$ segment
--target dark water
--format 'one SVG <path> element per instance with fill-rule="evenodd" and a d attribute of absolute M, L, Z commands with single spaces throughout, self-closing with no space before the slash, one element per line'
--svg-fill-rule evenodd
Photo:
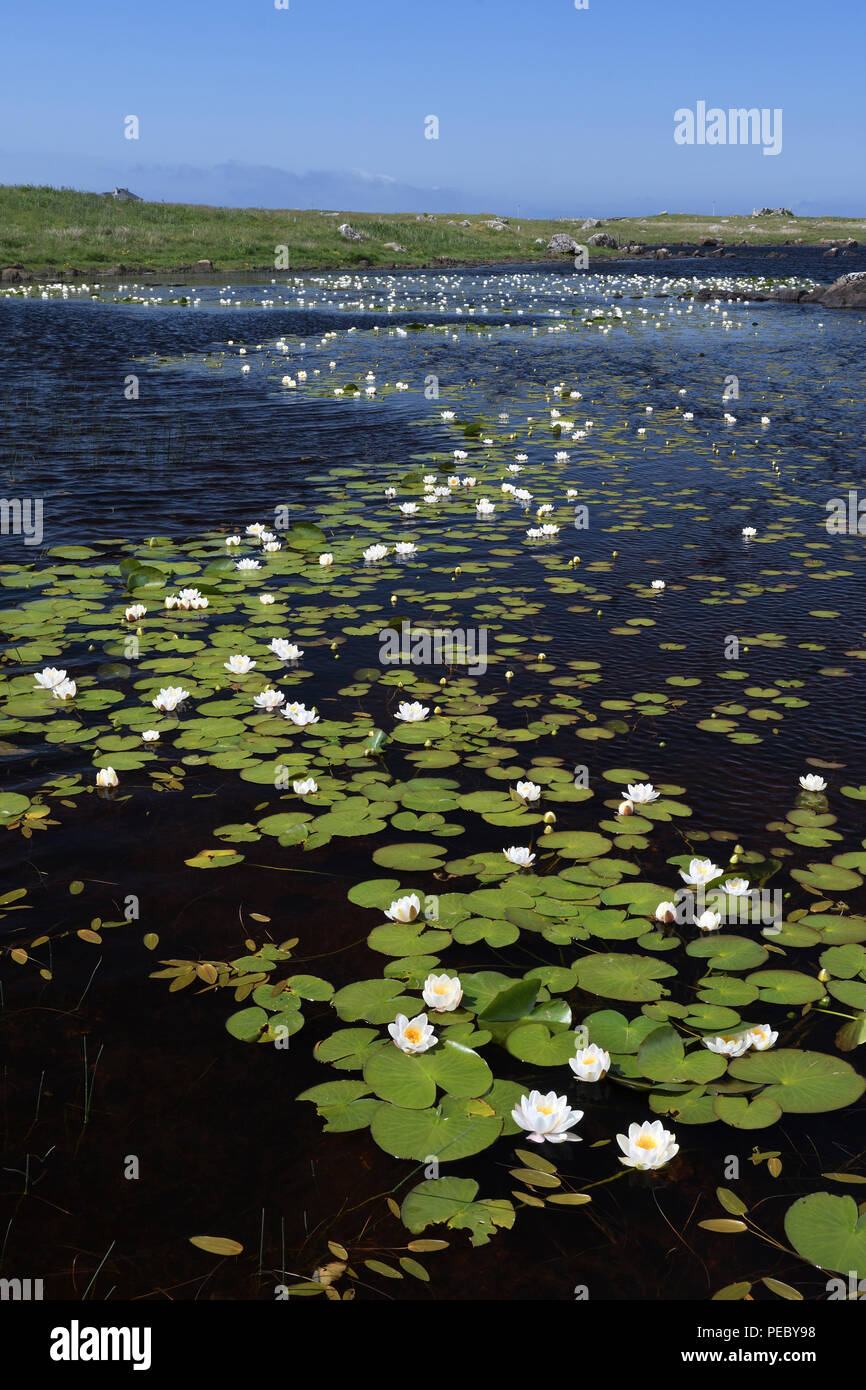
<path fill-rule="evenodd" d="M 604 662 L 603 698 L 660 688 L 667 676 L 687 671 L 705 682 L 682 714 L 634 718 L 603 759 L 681 783 L 701 829 L 727 831 L 762 849 L 777 843 L 766 822 L 783 819 L 807 757 L 837 764 L 840 782 L 866 782 L 863 658 L 863 536 L 827 537 L 826 500 L 864 483 L 862 442 L 866 421 L 862 324 L 857 315 L 792 305 L 727 305 L 737 331 L 720 331 L 706 305 L 681 318 L 676 292 L 629 276 L 808 275 L 826 280 L 861 263 L 795 253 L 613 268 L 621 306 L 675 311 L 663 328 L 547 333 L 560 300 L 551 273 L 494 271 L 405 276 L 397 312 L 219 306 L 219 289 L 202 289 L 198 306 L 1 301 L 3 478 L 7 496 L 44 497 L 44 545 L 235 529 L 287 502 L 296 516 L 312 515 L 329 492 L 328 469 L 360 466 L 384 488 L 416 455 L 453 446 L 439 413 L 457 390 L 464 412 L 542 416 L 549 382 L 578 380 L 584 399 L 558 407 L 604 436 L 606 455 L 573 468 L 598 521 L 564 544 L 588 566 L 618 550 L 616 570 L 595 577 L 610 597 L 603 617 L 573 614 L 543 591 L 535 552 L 508 567 L 501 580 L 546 602 L 529 635 L 560 655 Z M 264 914 L 275 940 L 299 935 L 296 967 L 342 984 L 369 972 L 365 913 L 345 902 L 348 886 L 369 874 L 370 844 L 338 842 L 303 856 L 260 841 L 242 865 L 210 875 L 182 870 L 213 825 L 248 818 L 262 791 L 199 768 L 181 792 L 157 794 L 143 781 L 127 803 L 98 802 L 28 841 L 4 833 L 0 851 L 9 886 L 27 885 L 30 911 L 5 918 L 0 929 L 55 936 L 50 982 L 3 959 L 3 1192 L 10 1215 L 0 1218 L 1 1273 L 45 1278 L 47 1298 L 92 1298 L 270 1298 L 285 1269 L 306 1276 L 336 1239 L 366 1258 L 389 1258 L 407 1235 L 376 1198 L 406 1181 L 407 1167 L 377 1150 L 366 1132 L 329 1136 L 297 1092 L 325 1078 L 310 1049 L 334 1024 L 323 1010 L 282 1052 L 239 1044 L 224 1032 L 226 1001 L 207 992 L 170 995 L 140 937 L 158 931 L 157 957 L 236 957 Z M 520 1212 L 514 1231 L 470 1253 L 462 1236 L 428 1262 L 433 1285 L 370 1280 L 370 1297 L 570 1299 L 580 1283 L 596 1298 L 703 1299 L 725 1283 L 769 1273 L 819 1297 L 825 1277 L 750 1237 L 708 1241 L 695 1222 L 719 1214 L 713 1195 L 730 1153 L 742 1161 L 737 1192 L 773 1232 L 790 1201 L 866 1147 L 863 1102 L 838 1117 L 786 1116 L 779 1128 L 751 1134 L 681 1126 L 678 1170 L 601 1187 L 592 1209 Z M 744 660 L 755 687 L 797 678 L 810 705 L 757 746 L 738 746 L 695 730 L 715 702 L 738 695 L 721 676 L 724 633 L 784 633 L 784 648 L 755 645 Z M 403 378 L 413 389 L 376 403 L 281 391 L 272 344 L 285 334 L 287 371 L 341 364 L 333 379 Z M 376 662 L 374 640 L 351 638 L 336 676 L 326 650 L 310 654 L 318 702 L 326 706 L 350 670 Z M 655 563 L 667 582 L 655 626 L 627 640 L 608 631 L 636 611 L 631 590 Z M 6 787 L 27 786 L 76 762 L 74 751 L 34 746 L 4 761 Z M 605 1085 L 587 1101 L 582 1129 L 590 1143 L 634 1119 L 635 1105 Z M 509 1195 L 513 1145 L 506 1141 L 465 1165 L 487 1195 Z M 128 892 L 140 896 L 142 921 L 107 935 L 104 950 L 69 937 L 92 916 L 117 917 Z M 665 452 L 678 387 L 695 413 L 695 446 Z M 582 1181 L 599 1181 L 611 1172 L 610 1150 L 582 1144 L 567 1159 Z M 201 1232 L 240 1239 L 246 1254 L 218 1266 L 187 1243 Z M 206 361 L 230 339 L 248 346 L 249 378 Z M 428 557 L 447 556 L 448 529 L 435 516 L 416 523 Z M 857 801 L 834 806 L 847 850 L 865 833 Z M 641 861 L 653 879 L 682 845 L 672 830 Z M 783 1153 L 783 1174 L 773 1182 L 747 1159 L 753 1145 Z M 40 565 L 40 549 L 5 536 L 2 562 Z M 738 377 L 735 436 L 720 423 L 723 382 Z M 739 533 L 748 520 L 781 538 L 774 546 L 744 546 Z M 465 948 L 457 969 L 497 967 L 495 953 Z M 454 312 L 490 297 L 482 333 Z M 542 677 L 524 671 L 513 699 L 547 689 Z M 472 847 L 499 849 L 502 832 L 481 824 Z M 546 1088 L 562 1077 L 516 1066 L 515 1076 Z M 700 504 L 694 515 L 666 513 L 674 497 Z M 387 329 L 419 321 L 437 328 L 387 337 Z M 427 402 L 421 386 L 434 373 L 444 398 Z M 128 373 L 140 376 L 139 400 L 123 398 Z M 502 312 L 502 281 L 523 318 Z M 807 563 L 817 559 L 830 577 L 810 583 Z M 832 1047 L 832 1020 L 808 1045 Z M 128 1155 L 140 1158 L 140 1179 L 123 1177 Z M 660 641 L 686 645 L 687 657 L 659 650 Z M 757 583 L 763 590 L 742 608 L 734 601 Z M 374 686 L 369 707 L 378 720 L 385 707 Z M 71 878 L 87 881 L 81 898 L 66 891 Z M 464 768 L 463 787 L 490 785 Z M 783 470 L 784 490 L 770 477 L 774 459 Z M 84 1124 L 85 1077 L 93 1101 Z M 592 292 L 587 305 L 615 302 Z"/>

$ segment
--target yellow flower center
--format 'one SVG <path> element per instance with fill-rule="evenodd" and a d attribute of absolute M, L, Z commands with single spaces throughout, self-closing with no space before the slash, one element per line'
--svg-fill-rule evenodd
<path fill-rule="evenodd" d="M 636 1142 L 636 1147 L 645 1150 L 651 1150 L 658 1146 L 656 1140 L 649 1135 L 642 1135 Z"/>
<path fill-rule="evenodd" d="M 414 1045 L 418 1043 L 422 1040 L 422 1033 L 417 1027 L 408 1027 L 405 1031 L 404 1036 L 410 1043 Z"/>
<path fill-rule="evenodd" d="M 553 1113 L 553 1107 L 549 1105 L 545 1104 L 540 1104 L 537 1108 L 539 1114 L 549 1115 Z"/>
<path fill-rule="evenodd" d="M 439 984 L 434 988 L 434 992 L 438 995 L 442 995 L 447 994 L 450 990 L 450 985 L 446 984 L 446 985 Z"/>

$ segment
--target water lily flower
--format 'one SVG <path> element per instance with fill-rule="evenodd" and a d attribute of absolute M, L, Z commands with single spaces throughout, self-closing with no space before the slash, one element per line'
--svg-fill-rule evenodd
<path fill-rule="evenodd" d="M 666 1130 L 660 1120 L 652 1121 L 645 1121 L 641 1124 L 633 1123 L 629 1126 L 628 1134 L 617 1135 L 617 1141 L 623 1151 L 620 1161 L 623 1165 L 641 1170 L 649 1170 L 658 1169 L 671 1160 L 679 1150 L 673 1133 Z"/>
<path fill-rule="evenodd" d="M 396 488 L 392 487 L 387 487 L 384 492 L 385 498 L 389 500 L 394 498 L 397 494 Z"/>
<path fill-rule="evenodd" d="M 807 774 L 799 777 L 799 783 L 802 788 L 809 792 L 821 792 L 825 790 L 827 786 L 826 780 L 820 774 Z"/>
<path fill-rule="evenodd" d="M 268 687 L 254 697 L 253 703 L 257 708 L 272 711 L 284 703 L 285 697 L 282 692 L 270 687 Z"/>
<path fill-rule="evenodd" d="M 267 529 L 263 523 L 256 522 L 246 526 L 245 530 L 245 534 L 252 536 L 257 538 Z"/>
<path fill-rule="evenodd" d="M 440 975 L 430 974 L 425 981 L 422 993 L 423 1000 L 430 1008 L 437 1012 L 447 1012 L 456 1010 L 462 999 L 463 991 L 459 978 L 453 978 L 444 973 Z"/>
<path fill-rule="evenodd" d="M 509 862 L 518 867 L 523 868 L 528 868 L 535 862 L 535 854 L 531 852 L 528 847 L 519 847 L 513 846 L 502 850 L 503 854 Z"/>
<path fill-rule="evenodd" d="M 413 542 L 397 542 L 394 547 L 396 555 L 402 558 L 407 558 L 416 554 L 417 548 Z"/>
<path fill-rule="evenodd" d="M 597 1082 L 604 1078 L 610 1067 L 610 1056 L 608 1052 L 595 1044 L 591 1044 L 583 1048 L 578 1048 L 574 1057 L 569 1060 L 569 1066 L 579 1080 L 587 1082 Z"/>
<path fill-rule="evenodd" d="M 236 563 L 236 570 L 246 572 L 260 569 L 261 565 L 260 561 L 250 558 L 246 558 Z"/>
<path fill-rule="evenodd" d="M 581 1120 L 584 1112 L 571 1110 L 566 1096 L 559 1097 L 554 1090 L 545 1095 L 534 1089 L 527 1095 L 523 1095 L 512 1111 L 512 1119 L 526 1131 L 531 1142 L 541 1143 L 546 1141 L 555 1143 L 580 1141 L 580 1136 L 566 1132 Z"/>
<path fill-rule="evenodd" d="M 656 920 L 663 923 L 670 924 L 676 921 L 677 913 L 677 905 L 671 901 L 661 901 L 656 908 L 654 915 Z"/>
<path fill-rule="evenodd" d="M 405 515 L 413 515 L 417 513 L 419 509 L 417 503 L 409 502 L 405 502 L 399 505 L 399 511 Z"/>
<path fill-rule="evenodd" d="M 315 794 L 318 790 L 318 785 L 312 777 L 302 780 L 297 780 L 293 781 L 293 789 L 296 794 L 300 796 L 305 796 L 309 794 Z"/>
<path fill-rule="evenodd" d="M 741 534 L 747 538 L 753 538 L 757 533 L 757 529 L 750 526 L 742 527 Z"/>
<path fill-rule="evenodd" d="M 76 681 L 69 679 L 64 679 L 55 684 L 51 689 L 52 694 L 55 699 L 64 701 L 73 698 L 76 693 Z"/>
<path fill-rule="evenodd" d="M 272 605 L 276 600 L 276 596 L 271 593 L 264 593 L 259 596 L 259 602 L 264 605 Z"/>
<path fill-rule="evenodd" d="M 300 727 L 319 722 L 319 717 L 315 707 L 308 710 L 303 703 L 293 702 L 283 710 L 283 716 L 292 723 Z"/>
<path fill-rule="evenodd" d="M 282 661 L 299 660 L 303 655 L 303 649 L 285 639 L 275 638 L 269 644 L 268 649 Z"/>
<path fill-rule="evenodd" d="M 455 417 L 455 412 L 450 410 L 446 410 L 441 412 L 441 419 L 445 422 L 452 422 Z"/>
<path fill-rule="evenodd" d="M 629 799 L 625 799 L 618 805 L 617 814 L 621 816 L 626 816 L 634 814 L 634 803 Z"/>
<path fill-rule="evenodd" d="M 148 610 L 146 606 L 142 604 L 134 604 L 126 608 L 124 616 L 127 621 L 136 621 L 145 616 Z"/>
<path fill-rule="evenodd" d="M 741 878 L 732 878 L 725 881 L 721 886 L 721 891 L 731 896 L 737 897 L 745 895 L 749 890 L 749 884 L 748 880 Z"/>
<path fill-rule="evenodd" d="M 421 903 L 417 894 L 413 893 L 392 901 L 390 907 L 385 910 L 385 914 L 390 920 L 402 923 L 408 923 L 414 921 L 418 916 L 421 910 Z"/>
<path fill-rule="evenodd" d="M 158 741 L 160 736 L 158 731 L 154 730 L 146 730 L 142 732 L 141 737 L 143 741 L 149 743 Z"/>
<path fill-rule="evenodd" d="M 477 515 L 482 517 L 491 516 L 495 513 L 495 504 L 484 498 L 480 498 L 476 504 L 476 509 Z"/>
<path fill-rule="evenodd" d="M 388 1025 L 388 1030 L 396 1046 L 402 1051 L 411 1055 L 423 1053 L 435 1045 L 437 1039 L 432 1027 L 428 1022 L 426 1014 L 421 1014 L 410 1020 L 405 1015 L 399 1014 L 394 1023 Z"/>
<path fill-rule="evenodd" d="M 154 707 L 164 712 L 171 712 L 189 696 L 189 692 L 178 686 L 162 688 L 152 700 Z"/>
<path fill-rule="evenodd" d="M 224 668 L 234 674 L 246 674 L 256 666 L 256 661 L 247 656 L 240 654 L 234 654 L 224 664 Z"/>
<path fill-rule="evenodd" d="M 680 876 L 688 884 L 695 886 L 703 886 L 710 882 L 721 874 L 722 870 L 709 859 L 696 858 L 691 859 L 688 870 L 680 870 Z"/>
<path fill-rule="evenodd" d="M 400 703 L 395 715 L 397 719 L 403 722 L 419 722 L 425 720 L 428 716 L 430 712 L 429 707 L 424 706 L 418 702 L 404 702 Z"/>
<path fill-rule="evenodd" d="M 363 555 L 365 562 L 370 563 L 379 561 L 387 556 L 388 552 L 388 547 L 381 544 L 374 544 L 364 550 Z"/>
<path fill-rule="evenodd" d="M 752 1045 L 752 1039 L 749 1033 L 733 1035 L 722 1035 L 704 1038 L 703 1043 L 712 1052 L 732 1058 L 741 1057 Z"/>
<path fill-rule="evenodd" d="M 51 689 L 66 680 L 67 672 L 65 669 L 46 667 L 40 672 L 34 674 L 34 678 L 37 688 Z"/>
<path fill-rule="evenodd" d="M 658 591 L 663 590 L 666 586 L 665 581 L 660 579 L 656 579 L 651 582 L 651 588 Z"/>
<path fill-rule="evenodd" d="M 695 418 L 693 412 L 683 412 L 683 419 L 686 421 L 691 421 Z"/>
<path fill-rule="evenodd" d="M 334 557 L 332 553 L 325 552 L 318 556 L 318 562 L 320 566 L 327 567 L 332 565 Z"/>
<path fill-rule="evenodd" d="M 236 546 L 241 544 L 241 539 L 240 535 L 234 534 L 226 537 L 224 542 L 228 546 Z"/>
<path fill-rule="evenodd" d="M 532 802 L 536 801 L 540 798 L 541 792 L 540 786 L 528 780 L 516 783 L 516 793 L 526 802 Z"/>
<path fill-rule="evenodd" d="M 655 801 L 659 798 L 660 793 L 654 789 L 653 784 L 649 783 L 643 784 L 628 784 L 629 799 L 635 804 L 648 804 Z"/>
<path fill-rule="evenodd" d="M 96 776 L 96 786 L 103 788 L 112 788 L 117 786 L 119 781 L 117 774 L 112 767 L 108 766 L 98 770 Z"/>
<path fill-rule="evenodd" d="M 703 931 L 714 931 L 718 930 L 721 924 L 721 915 L 717 912 L 712 911 L 708 909 L 702 912 L 696 920 L 696 925 Z"/>
<path fill-rule="evenodd" d="M 748 1035 L 751 1040 L 751 1048 L 757 1051 L 763 1051 L 773 1046 L 779 1037 L 778 1032 L 771 1029 L 770 1025 L 765 1024 L 756 1026 L 750 1029 Z"/>

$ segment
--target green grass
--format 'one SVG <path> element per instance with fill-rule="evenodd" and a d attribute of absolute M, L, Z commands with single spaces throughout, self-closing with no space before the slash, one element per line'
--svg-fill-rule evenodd
<path fill-rule="evenodd" d="M 276 247 L 288 247 L 288 269 L 431 264 L 439 257 L 461 262 L 549 260 L 545 247 L 552 233 L 563 230 L 584 243 L 593 230 L 581 231 L 581 221 L 510 219 L 504 231 L 494 231 L 483 224 L 495 214 L 441 214 L 419 221 L 414 213 L 386 215 L 346 212 L 220 208 L 194 204 L 130 203 L 95 194 L 33 186 L 0 186 L 0 267 L 19 262 L 29 271 L 78 269 L 89 273 L 121 264 L 132 269 L 173 270 L 207 257 L 218 271 L 276 270 Z M 730 216 L 705 217 L 668 213 L 648 218 L 606 218 L 599 229 L 613 234 L 622 245 L 636 241 L 649 245 L 693 243 L 710 234 L 729 244 L 742 240 L 760 244 L 852 237 L 861 242 L 866 234 L 866 219 Z M 346 242 L 336 230 L 346 220 L 366 237 L 362 243 Z M 407 247 L 403 254 L 385 248 L 388 241 Z M 470 227 L 457 225 L 468 218 Z"/>

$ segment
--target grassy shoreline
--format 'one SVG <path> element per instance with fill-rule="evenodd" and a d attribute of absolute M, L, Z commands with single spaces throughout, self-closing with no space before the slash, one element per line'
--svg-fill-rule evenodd
<path fill-rule="evenodd" d="M 866 241 L 866 218 L 803 218 L 791 216 L 703 216 L 665 213 L 645 218 L 603 218 L 596 227 L 582 227 L 585 220 L 509 218 L 498 227 L 495 214 L 381 214 L 323 211 L 219 208 L 202 205 L 120 201 L 106 195 L 45 187 L 0 185 L 0 268 L 17 266 L 27 275 L 109 274 L 121 266 L 124 273 L 202 272 L 196 262 L 211 261 L 214 273 L 270 272 L 442 266 L 551 260 L 547 245 L 553 234 L 564 231 L 583 245 L 597 231 L 616 237 L 618 249 L 589 247 L 590 257 L 615 258 L 626 245 L 638 243 L 646 247 L 698 245 L 703 237 L 714 238 L 723 247 L 795 244 L 815 245 L 848 239 Z M 360 243 L 344 239 L 337 230 L 346 221 L 362 235 Z"/>

